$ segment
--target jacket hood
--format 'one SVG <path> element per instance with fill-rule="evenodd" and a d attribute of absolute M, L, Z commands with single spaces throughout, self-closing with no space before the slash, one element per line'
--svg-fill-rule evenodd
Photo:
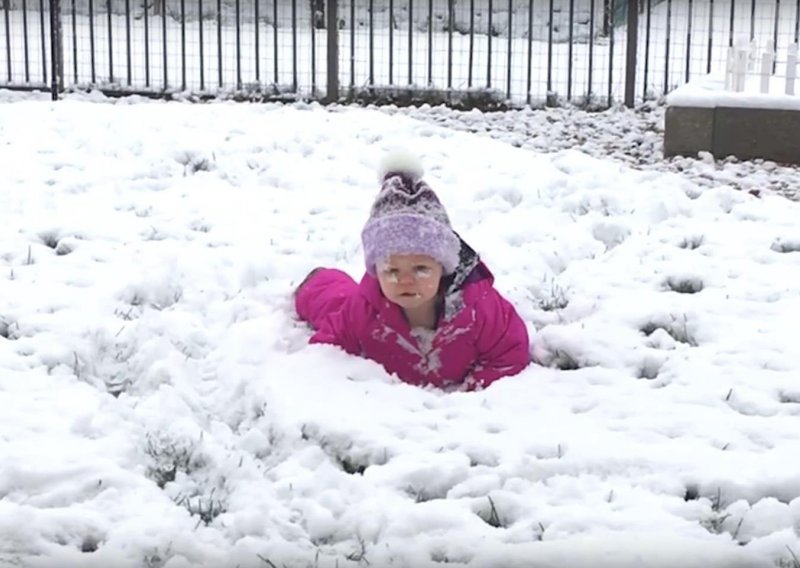
<path fill-rule="evenodd" d="M 488 279 L 490 284 L 494 282 L 494 277 L 486 266 L 482 262 L 477 252 L 467 243 L 461 237 L 457 235 L 460 243 L 459 260 L 457 267 L 453 273 L 443 278 L 442 286 L 444 286 L 444 296 L 446 297 L 463 289 L 466 284 Z"/>

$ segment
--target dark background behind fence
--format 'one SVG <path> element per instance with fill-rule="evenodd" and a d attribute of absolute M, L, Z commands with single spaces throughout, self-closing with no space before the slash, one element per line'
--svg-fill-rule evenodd
<path fill-rule="evenodd" d="M 64 90 L 97 89 L 113 94 L 224 96 L 259 99 L 355 99 L 404 102 L 423 101 L 482 107 L 557 104 L 566 100 L 592 106 L 607 106 L 622 100 L 629 104 L 666 93 L 695 76 L 723 69 L 726 49 L 739 38 L 777 45 L 779 57 L 800 35 L 800 0 L 0 0 L 0 88 L 49 89 L 55 96 Z"/>

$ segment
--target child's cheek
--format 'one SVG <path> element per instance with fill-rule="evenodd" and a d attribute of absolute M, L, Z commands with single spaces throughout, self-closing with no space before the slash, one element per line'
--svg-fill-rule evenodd
<path fill-rule="evenodd" d="M 422 281 L 421 282 L 421 288 L 427 293 L 435 292 L 438 288 L 438 283 L 433 279 L 427 279 Z"/>

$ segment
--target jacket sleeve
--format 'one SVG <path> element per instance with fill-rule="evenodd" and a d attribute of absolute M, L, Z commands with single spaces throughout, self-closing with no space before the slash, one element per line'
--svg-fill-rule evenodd
<path fill-rule="evenodd" d="M 358 285 L 348 274 L 336 269 L 322 269 L 315 273 L 300 287 L 295 296 L 295 310 L 300 319 L 308 323 L 315 331 L 309 342 L 337 345 L 349 353 L 356 355 L 360 354 L 360 343 L 357 336 L 357 323 L 353 315 L 353 304 L 358 291 Z"/>
<path fill-rule="evenodd" d="M 466 379 L 466 385 L 469 390 L 484 388 L 500 378 L 517 374 L 523 370 L 531 361 L 529 339 L 525 324 L 512 305 L 492 288 L 476 305 L 476 323 L 478 327 L 476 345 L 478 353 L 478 358 L 470 376 Z"/>

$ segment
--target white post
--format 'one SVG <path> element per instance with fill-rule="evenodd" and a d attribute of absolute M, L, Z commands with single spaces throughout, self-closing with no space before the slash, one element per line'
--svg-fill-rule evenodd
<path fill-rule="evenodd" d="M 732 46 L 728 46 L 725 70 L 725 91 L 730 91 L 734 89 L 735 80 L 734 78 L 736 54 L 736 48 Z"/>
<path fill-rule="evenodd" d="M 757 40 L 754 37 L 749 43 L 748 71 L 752 73 L 756 72 L 756 62 L 758 58 L 759 49 Z"/>
<path fill-rule="evenodd" d="M 745 80 L 747 72 L 749 55 L 747 48 L 737 48 L 736 52 L 734 74 L 734 91 L 743 93 L 745 85 Z"/>
<path fill-rule="evenodd" d="M 760 91 L 763 95 L 769 93 L 770 80 L 772 73 L 773 62 L 775 56 L 771 41 L 767 42 L 765 51 L 761 54 L 761 65 L 760 74 L 761 78 L 760 85 Z"/>
<path fill-rule="evenodd" d="M 798 52 L 798 44 L 795 43 L 789 46 L 788 51 L 786 67 L 786 95 L 795 95 L 795 83 L 797 76 Z"/>

